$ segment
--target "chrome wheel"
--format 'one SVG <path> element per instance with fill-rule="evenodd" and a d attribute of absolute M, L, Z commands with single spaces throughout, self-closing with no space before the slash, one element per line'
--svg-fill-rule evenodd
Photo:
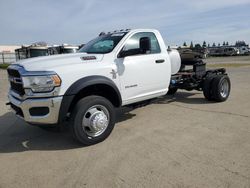
<path fill-rule="evenodd" d="M 229 92 L 229 84 L 227 80 L 225 79 L 221 82 L 220 89 L 220 95 L 224 98 L 226 98 L 228 96 Z"/>
<path fill-rule="evenodd" d="M 84 115 L 82 121 L 82 127 L 84 132 L 90 137 L 96 137 L 101 135 L 107 128 L 109 124 L 110 119 L 109 112 L 106 107 L 105 107 L 101 105 L 96 105 L 89 108 Z"/>

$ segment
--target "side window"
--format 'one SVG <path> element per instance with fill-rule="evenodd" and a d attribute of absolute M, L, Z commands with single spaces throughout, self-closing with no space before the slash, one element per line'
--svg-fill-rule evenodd
<path fill-rule="evenodd" d="M 160 53 L 161 52 L 159 44 L 157 39 L 154 33 L 148 32 L 145 32 L 141 33 L 137 33 L 135 34 L 131 37 L 130 37 L 126 43 L 123 48 L 123 51 L 134 50 L 136 50 L 140 48 L 139 44 L 140 38 L 147 37 L 149 37 L 150 38 L 151 46 L 150 54 Z"/>

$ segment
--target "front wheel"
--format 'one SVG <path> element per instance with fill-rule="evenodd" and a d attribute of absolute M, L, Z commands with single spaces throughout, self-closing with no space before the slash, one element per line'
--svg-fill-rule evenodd
<path fill-rule="evenodd" d="M 72 113 L 71 121 L 71 125 L 70 125 L 74 138 L 80 142 L 85 145 L 92 145 L 100 142 L 104 140 L 109 136 L 112 131 L 115 124 L 115 113 L 114 108 L 111 102 L 105 98 L 100 96 L 96 96 L 88 96 L 82 99 L 77 103 L 75 108 Z"/>

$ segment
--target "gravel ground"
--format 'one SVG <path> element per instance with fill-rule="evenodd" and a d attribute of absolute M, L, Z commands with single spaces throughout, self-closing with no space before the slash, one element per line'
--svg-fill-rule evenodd
<path fill-rule="evenodd" d="M 75 142 L 67 131 L 61 133 L 53 132 L 47 132 L 36 127 L 30 126 L 18 119 L 5 107 L 7 88 L 6 72 L 0 69 L 0 165 L 0 187 L 113 187 L 172 187 L 176 188 L 189 187 L 226 187 L 238 187 L 250 187 L 250 83 L 250 66 L 228 68 L 232 84 L 232 90 L 229 100 L 223 103 L 215 103 L 206 101 L 201 92 L 194 91 L 188 92 L 181 90 L 174 96 L 163 97 L 155 100 L 149 105 L 132 110 L 128 109 L 118 110 L 117 123 L 110 137 L 102 143 L 89 147 L 82 147 Z"/>

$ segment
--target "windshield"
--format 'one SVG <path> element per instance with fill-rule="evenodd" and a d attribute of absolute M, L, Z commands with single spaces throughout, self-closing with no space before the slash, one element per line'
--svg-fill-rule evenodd
<path fill-rule="evenodd" d="M 119 32 L 117 33 L 113 33 L 100 36 L 89 42 L 80 49 L 79 52 L 93 53 L 102 54 L 108 53 L 112 51 L 120 41 L 127 33 L 128 32 Z"/>

